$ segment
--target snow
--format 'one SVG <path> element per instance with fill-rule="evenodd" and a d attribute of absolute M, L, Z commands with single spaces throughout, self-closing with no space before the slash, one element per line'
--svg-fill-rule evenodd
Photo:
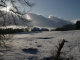
<path fill-rule="evenodd" d="M 74 56 L 75 60 L 80 60 L 79 56 L 80 58 L 80 33 L 79 35 L 80 31 L 80 30 L 74 30 L 72 31 L 51 31 L 37 32 L 28 32 L 30 33 L 26 32 L 25 31 L 25 35 L 24 33 L 19 33 L 18 35 L 18 33 L 14 35 L 14 37 L 10 40 L 13 42 L 10 42 L 11 48 L 10 50 L 6 50 L 5 53 L 0 52 L 0 55 L 3 60 L 28 60 L 43 59 L 45 57 L 49 57 L 53 55 L 53 53 L 57 52 L 54 50 L 56 50 L 56 46 L 58 46 L 58 45 L 61 41 L 62 40 L 64 39 L 68 41 L 69 42 L 66 42 L 62 50 L 62 52 L 66 53 L 65 51 L 70 51 L 68 52 L 67 52 L 66 57 L 68 57 L 71 53 L 71 56 Z"/>

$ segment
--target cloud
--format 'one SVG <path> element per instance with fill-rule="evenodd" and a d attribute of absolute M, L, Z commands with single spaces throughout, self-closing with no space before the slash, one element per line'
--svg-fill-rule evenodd
<path fill-rule="evenodd" d="M 44 27 L 48 27 L 52 28 L 61 27 L 67 24 L 71 24 L 73 23 L 69 21 L 61 18 L 59 17 L 51 16 L 51 15 L 47 18 L 42 15 L 32 13 L 28 13 L 28 15 L 31 19 L 32 21 L 33 19 L 33 25 L 36 26 Z"/>

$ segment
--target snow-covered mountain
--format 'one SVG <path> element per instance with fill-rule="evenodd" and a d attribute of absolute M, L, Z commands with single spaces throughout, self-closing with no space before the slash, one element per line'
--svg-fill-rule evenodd
<path fill-rule="evenodd" d="M 4 17 L 5 18 L 4 19 L 2 18 L 0 16 L 0 25 L 3 25 L 4 24 L 4 20 L 5 19 L 5 26 L 6 25 L 13 25 L 17 24 L 17 25 L 21 26 L 25 25 L 23 26 L 33 26 L 31 25 L 35 26 L 44 27 L 54 28 L 61 27 L 68 24 L 72 24 L 73 23 L 69 21 L 58 17 L 50 16 L 48 18 L 43 16 L 44 15 L 40 15 L 32 13 L 28 13 L 27 17 L 26 15 L 22 16 L 24 17 L 24 20 L 20 19 L 19 17 L 12 13 L 8 12 L 7 13 Z M 32 22 L 26 23 L 26 22 L 30 20 L 34 20 Z M 5 11 L 2 12 L 5 13 Z M 27 20 L 27 18 L 28 18 L 28 19 Z"/>
<path fill-rule="evenodd" d="M 73 23 L 69 21 L 58 17 L 50 16 L 47 18 L 42 15 L 32 13 L 28 13 L 28 18 L 32 20 L 33 20 L 33 24 L 34 26 L 47 27 L 56 28 L 57 27 L 61 27 L 68 24 L 72 24 Z"/>
<path fill-rule="evenodd" d="M 77 21 L 80 21 L 80 19 L 75 19 L 77 20 L 71 20 L 71 22 L 75 24 Z"/>

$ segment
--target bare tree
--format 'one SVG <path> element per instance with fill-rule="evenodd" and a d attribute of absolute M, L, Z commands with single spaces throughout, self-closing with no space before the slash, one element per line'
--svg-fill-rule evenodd
<path fill-rule="evenodd" d="M 23 16 L 26 14 L 31 11 L 31 10 L 34 5 L 34 3 L 30 3 L 30 1 L 28 0 L 0 0 L 0 25 L 6 28 L 7 28 L 7 25 L 12 25 L 10 24 L 14 25 L 18 25 L 19 23 L 18 24 L 17 20 L 22 23 L 25 24 L 31 21 L 27 19 Z M 0 34 L 0 44 L 1 44 L 3 43 L 5 47 L 5 42 L 2 40 L 7 40 L 11 37 L 10 36 L 12 37 L 12 35 L 8 34 L 10 35 L 6 34 Z M 8 33 L 8 32 L 7 31 L 7 33 Z M 0 45 L 0 46 L 1 46 L 1 45 Z"/>
<path fill-rule="evenodd" d="M 10 18 L 11 20 L 15 20 L 13 21 L 15 25 L 18 25 L 16 21 L 16 20 L 18 17 L 20 21 L 21 19 L 23 23 L 26 22 L 26 23 L 30 22 L 27 18 L 27 21 L 24 17 L 24 15 L 31 11 L 31 9 L 34 5 L 34 3 L 31 3 L 27 0 L 0 0 L 0 9 L 1 7 L 0 13 L 0 17 L 2 17 L 4 21 L 3 22 L 3 26 L 6 26 L 6 20 L 9 20 L 10 24 L 11 24 Z M 7 10 L 5 12 L 2 10 Z M 30 8 L 30 10 L 26 9 L 29 8 Z M 13 19 L 11 19 L 12 16 Z M 10 16 L 9 17 L 9 15 L 10 15 Z M 6 16 L 7 16 L 7 17 L 6 18 Z M 17 17 L 17 18 L 16 19 L 16 17 Z"/>

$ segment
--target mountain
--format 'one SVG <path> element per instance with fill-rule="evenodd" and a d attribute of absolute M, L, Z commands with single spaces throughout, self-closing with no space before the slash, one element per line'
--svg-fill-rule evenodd
<path fill-rule="evenodd" d="M 32 26 L 33 24 L 33 26 L 46 27 L 52 28 L 61 27 L 68 24 L 72 24 L 73 23 L 69 21 L 58 17 L 50 16 L 48 18 L 42 15 L 31 13 L 27 13 L 29 14 L 25 15 L 21 18 L 19 18 L 16 14 L 9 12 L 8 11 L 6 15 L 4 15 L 4 19 L 1 17 L 0 18 L 0 26 L 3 26 L 4 24 L 4 20 L 5 18 L 5 25 L 15 25 L 15 24 L 19 26 Z M 3 11 L 2 13 L 4 14 L 7 12 Z M 34 20 L 31 22 L 29 22 L 30 20 Z M 22 20 L 23 17 L 24 20 Z M 27 18 L 28 15 L 28 20 Z M 27 22 L 29 23 L 26 23 Z M 0 15 L 1 16 L 1 14 Z"/>
<path fill-rule="evenodd" d="M 73 23 L 69 21 L 58 17 L 50 16 L 47 18 L 45 16 L 37 14 L 32 13 L 28 13 L 29 18 L 34 21 L 32 22 L 33 26 L 48 27 L 52 28 L 61 27 L 68 24 L 73 24 Z"/>
<path fill-rule="evenodd" d="M 71 20 L 71 22 L 75 24 L 77 21 L 80 21 L 80 19 L 75 19 L 77 20 Z"/>

